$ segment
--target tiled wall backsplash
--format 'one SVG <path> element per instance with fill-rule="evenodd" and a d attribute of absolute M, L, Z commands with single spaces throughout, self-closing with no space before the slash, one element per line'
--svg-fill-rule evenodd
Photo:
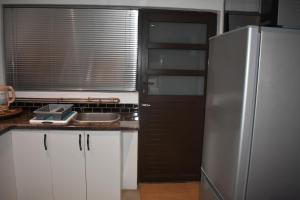
<path fill-rule="evenodd" d="M 79 112 L 110 112 L 127 113 L 131 113 L 138 112 L 138 105 L 136 104 L 97 104 L 93 103 L 89 104 L 88 103 L 84 104 L 80 104 L 74 103 L 73 110 Z M 23 102 L 17 101 L 10 106 L 15 107 L 21 107 L 26 110 L 29 110 L 33 111 L 39 108 L 48 104 L 49 103 Z"/>

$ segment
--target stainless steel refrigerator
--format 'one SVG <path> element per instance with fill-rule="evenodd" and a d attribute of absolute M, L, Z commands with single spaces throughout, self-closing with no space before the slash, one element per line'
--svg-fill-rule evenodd
<path fill-rule="evenodd" d="M 204 145 L 202 167 L 202 181 L 204 200 L 213 200 L 217 199 L 228 200 L 300 200 L 300 194 L 300 30 L 272 28 L 250 26 L 215 37 L 210 40 L 210 46 L 207 93 Z"/>

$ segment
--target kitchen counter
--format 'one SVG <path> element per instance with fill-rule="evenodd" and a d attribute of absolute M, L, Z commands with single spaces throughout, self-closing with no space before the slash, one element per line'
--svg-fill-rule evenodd
<path fill-rule="evenodd" d="M 54 125 L 44 124 L 38 125 L 29 123 L 29 120 L 33 118 L 34 114 L 31 112 L 24 111 L 23 113 L 18 116 L 9 119 L 1 120 L 0 121 L 0 135 L 5 133 L 6 132 L 11 129 L 44 129 L 67 130 L 138 130 L 139 128 L 139 121 L 135 120 L 133 114 L 129 113 L 127 113 L 121 114 L 121 120 L 118 122 L 113 123 L 109 124 L 100 123 L 98 124 L 77 124 L 71 121 L 68 125 Z"/>

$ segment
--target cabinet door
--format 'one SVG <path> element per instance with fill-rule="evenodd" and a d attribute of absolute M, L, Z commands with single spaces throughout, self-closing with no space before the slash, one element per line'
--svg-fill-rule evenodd
<path fill-rule="evenodd" d="M 53 200 L 51 177 L 51 169 L 50 165 L 49 152 L 44 145 L 47 145 L 47 139 L 48 135 L 42 131 L 21 130 L 23 131 L 13 131 L 13 136 L 12 140 L 13 144 L 13 150 L 15 170 L 16 181 L 17 191 L 17 200 Z"/>
<path fill-rule="evenodd" d="M 86 168 L 87 190 L 87 200 L 120 200 L 121 196 L 121 136 L 119 131 L 85 131 L 86 145 Z"/>
<path fill-rule="evenodd" d="M 122 150 L 122 179 L 122 189 L 129 190 L 136 190 L 137 188 L 137 169 L 138 143 L 138 131 L 123 131 L 121 132 L 122 136 L 121 138 Z"/>
<path fill-rule="evenodd" d="M 7 132 L 0 135 L 0 199 L 7 200 L 16 200 L 17 198 L 17 193 L 15 181 L 13 154 L 12 141 L 12 136 L 11 132 Z"/>
<path fill-rule="evenodd" d="M 86 198 L 85 166 L 84 147 L 84 133 L 79 131 L 50 131 L 49 143 L 53 180 L 53 191 L 55 200 L 85 200 Z M 81 144 L 82 148 L 80 148 L 80 136 L 81 138 Z"/>

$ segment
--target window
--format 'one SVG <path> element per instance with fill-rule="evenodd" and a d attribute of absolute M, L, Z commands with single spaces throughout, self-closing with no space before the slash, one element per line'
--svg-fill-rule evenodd
<path fill-rule="evenodd" d="M 138 23 L 138 10 L 124 10 L 92 8 L 82 8 L 44 7 L 40 8 L 20 7 L 6 6 L 4 10 L 5 48 L 7 83 L 13 86 L 18 90 L 79 90 L 102 91 L 136 91 Z"/>
<path fill-rule="evenodd" d="M 149 96 L 149 98 L 167 98 L 172 95 L 172 102 L 177 96 L 180 100 L 186 97 L 205 97 L 208 51 L 208 38 L 214 35 L 215 31 L 215 15 L 211 13 L 168 11 L 163 12 L 155 11 L 143 11 L 141 15 L 141 20 L 143 20 L 142 35 L 141 53 L 145 54 L 141 62 L 142 69 L 141 78 L 141 92 L 144 97 Z"/>

